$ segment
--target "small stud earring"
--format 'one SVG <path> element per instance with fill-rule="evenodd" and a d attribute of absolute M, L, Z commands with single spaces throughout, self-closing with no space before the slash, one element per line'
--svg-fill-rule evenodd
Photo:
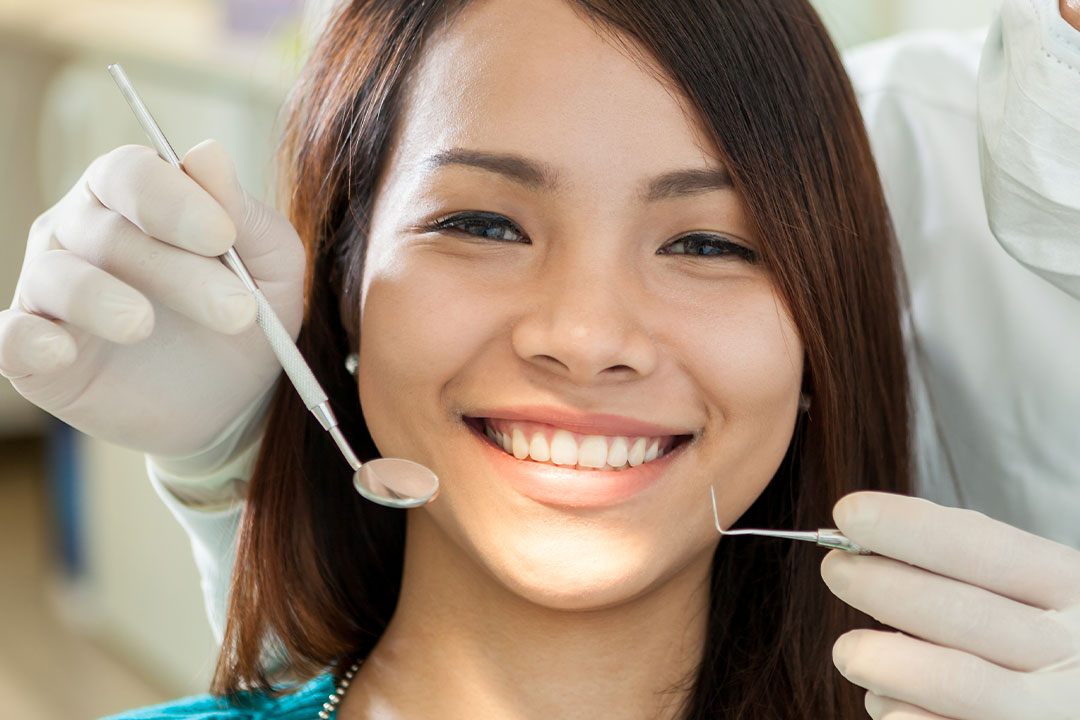
<path fill-rule="evenodd" d="M 357 353 L 350 353 L 346 358 L 344 363 L 345 367 L 349 374 L 355 377 L 357 373 L 359 362 L 359 358 Z"/>
<path fill-rule="evenodd" d="M 811 403 L 811 399 L 809 395 L 800 391 L 798 402 L 798 410 L 801 412 L 806 412 L 810 409 Z"/>

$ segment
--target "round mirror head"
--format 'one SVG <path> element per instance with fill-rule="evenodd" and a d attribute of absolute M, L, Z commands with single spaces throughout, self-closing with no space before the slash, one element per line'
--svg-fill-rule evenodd
<path fill-rule="evenodd" d="M 388 507 L 401 508 L 409 508 L 421 506 L 434 499 L 439 491 L 439 481 L 435 474 L 425 466 L 409 460 L 393 458 L 379 458 L 363 463 L 354 474 L 354 487 L 364 497 L 374 502 Z"/>

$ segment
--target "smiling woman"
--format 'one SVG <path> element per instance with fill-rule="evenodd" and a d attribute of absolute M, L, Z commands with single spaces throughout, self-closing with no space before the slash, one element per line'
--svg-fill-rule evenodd
<path fill-rule="evenodd" d="M 717 542 L 708 490 L 715 488 L 722 522 L 805 528 L 825 524 L 835 500 L 857 488 L 908 489 L 907 395 L 891 228 L 855 101 L 836 54 L 812 9 L 800 0 L 630 2 L 502 0 L 429 2 L 346 2 L 319 42 L 294 98 L 282 158 L 291 219 L 307 248 L 306 317 L 298 343 L 335 402 L 344 429 L 361 454 L 406 457 L 431 467 L 443 482 L 439 501 L 404 515 L 357 499 L 331 447 L 292 393 L 279 388 L 247 497 L 217 692 L 270 687 L 262 666 L 267 640 L 279 639 L 301 677 L 366 659 L 339 711 L 344 717 L 509 717 L 522 715 L 602 717 L 856 718 L 863 693 L 841 682 L 825 660 L 836 636 L 860 621 L 820 584 L 816 550 L 764 541 Z M 344 370 L 348 353 L 360 354 L 355 379 Z"/>

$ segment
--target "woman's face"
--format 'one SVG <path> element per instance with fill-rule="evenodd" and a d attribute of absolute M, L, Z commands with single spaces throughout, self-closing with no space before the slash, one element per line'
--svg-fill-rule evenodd
<path fill-rule="evenodd" d="M 706 568 L 717 539 L 708 489 L 715 486 L 722 523 L 731 523 L 754 501 L 776 470 L 792 437 L 802 373 L 803 345 L 767 271 L 755 258 L 762 244 L 699 123 L 653 65 L 618 48 L 561 0 L 485 0 L 473 4 L 430 39 L 410 82 L 401 120 L 376 195 L 361 297 L 360 396 L 369 430 L 383 455 L 413 459 L 433 469 L 442 482 L 440 499 L 410 516 L 410 543 L 436 543 L 451 567 L 469 567 L 522 597 L 553 608 L 600 608 L 641 596 L 691 568 Z M 488 434 L 506 434 L 509 452 Z"/>

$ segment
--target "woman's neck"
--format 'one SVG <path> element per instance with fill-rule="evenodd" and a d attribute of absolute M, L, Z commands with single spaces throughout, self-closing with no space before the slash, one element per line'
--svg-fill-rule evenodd
<path fill-rule="evenodd" d="M 707 617 L 711 553 L 705 553 L 661 586 L 615 607 L 586 611 L 563 611 L 542 607 L 515 595 L 445 542 L 416 542 L 411 528 L 401 595 L 393 620 L 360 672 L 338 714 L 341 720 L 455 718 L 487 717 L 516 720 L 562 717 L 675 718 L 690 689 L 703 649 Z"/>

